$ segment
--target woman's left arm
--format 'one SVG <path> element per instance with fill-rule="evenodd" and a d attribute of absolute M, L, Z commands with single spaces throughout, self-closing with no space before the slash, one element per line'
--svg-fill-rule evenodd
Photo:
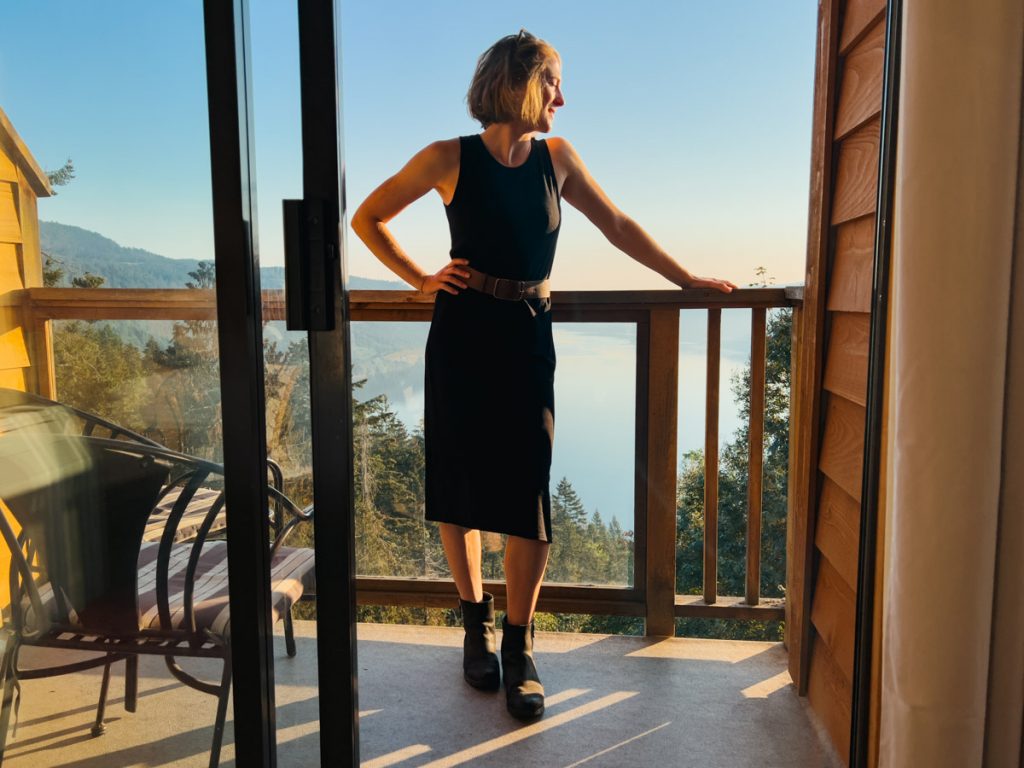
<path fill-rule="evenodd" d="M 552 138 L 547 141 L 557 165 L 561 167 L 565 176 L 562 188 L 562 197 L 581 212 L 604 234 L 608 241 L 634 259 L 683 288 L 711 288 L 727 293 L 738 287 L 728 280 L 694 276 L 667 253 L 632 219 L 615 206 L 590 174 L 579 155 L 566 139 Z"/>

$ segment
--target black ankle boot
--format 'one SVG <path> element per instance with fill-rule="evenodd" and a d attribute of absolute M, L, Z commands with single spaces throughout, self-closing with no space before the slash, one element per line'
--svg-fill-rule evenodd
<path fill-rule="evenodd" d="M 465 680 L 473 687 L 487 691 L 496 691 L 500 686 L 500 670 L 498 656 L 496 652 L 496 637 L 493 595 L 485 592 L 483 601 L 478 603 L 465 601 L 460 598 L 460 606 L 465 630 L 463 667 Z"/>
<path fill-rule="evenodd" d="M 503 633 L 501 647 L 501 657 L 507 708 L 510 714 L 521 720 L 533 720 L 544 714 L 544 690 L 539 678 L 533 657 L 534 621 L 527 626 L 509 624 L 506 615 L 503 620 Z"/>

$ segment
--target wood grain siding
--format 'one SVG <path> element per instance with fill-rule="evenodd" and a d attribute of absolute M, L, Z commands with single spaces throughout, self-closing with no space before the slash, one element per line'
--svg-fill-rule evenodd
<path fill-rule="evenodd" d="M 880 119 L 877 115 L 842 141 L 839 146 L 831 224 L 836 225 L 874 212 L 876 204 L 879 142 L 880 134 Z"/>
<path fill-rule="evenodd" d="M 0 294 L 9 297 L 19 297 L 23 288 L 22 231 L 19 200 L 20 194 L 17 181 L 0 181 Z M 5 377 L 12 384 L 24 382 L 25 376 L 22 369 L 29 367 L 30 363 L 24 330 L 22 301 L 17 300 L 0 307 L 0 371 L 13 371 Z M 12 161 L 8 158 L 4 166 L 4 176 L 14 175 L 17 180 L 18 171 L 16 167 L 11 171 Z"/>
<path fill-rule="evenodd" d="M 815 270 L 825 268 L 824 310 L 813 328 L 813 309 L 805 299 L 804 334 L 820 336 L 822 363 L 818 379 L 803 378 L 800 398 L 819 399 L 822 418 L 805 426 L 797 444 L 812 444 L 817 451 L 801 485 L 810 495 L 807 528 L 813 541 L 812 571 L 804 577 L 812 581 L 807 636 L 810 647 L 806 689 L 811 706 L 845 763 L 849 755 L 856 610 L 856 589 L 860 536 L 860 516 L 873 268 L 885 30 L 885 0 L 847 0 L 839 4 L 839 53 L 835 59 L 832 121 L 815 119 L 814 142 L 819 142 L 823 133 L 833 167 L 829 204 L 811 212 L 825 232 L 824 259 L 809 246 L 807 283 Z"/>
<path fill-rule="evenodd" d="M 819 638 L 825 643 L 832 658 L 848 683 L 852 682 L 853 676 L 855 629 L 855 593 L 832 566 L 827 559 L 823 557 L 818 570 L 812 612 L 812 620 Z"/>
<path fill-rule="evenodd" d="M 833 312 L 870 312 L 871 302 L 875 218 L 873 214 L 841 225 L 835 228 L 834 258 L 827 309 Z"/>
<path fill-rule="evenodd" d="M 814 559 L 814 510 L 818 493 L 817 464 L 821 399 L 820 381 L 823 359 L 827 265 L 831 232 L 828 224 L 831 210 L 833 167 L 832 131 L 836 88 L 840 5 L 839 0 L 819 0 L 811 152 L 807 252 L 803 307 L 797 315 L 802 320 L 794 335 L 801 340 L 797 348 L 792 444 L 793 448 L 790 483 L 794 489 L 789 499 L 787 531 L 792 531 L 786 573 L 787 615 L 785 642 L 789 653 L 789 669 L 799 694 L 805 696 L 808 690 L 813 635 L 810 618 Z"/>
<path fill-rule="evenodd" d="M 835 482 L 826 477 L 822 480 L 822 491 L 818 507 L 818 516 L 815 539 L 815 543 L 823 559 L 827 560 L 850 588 L 855 589 L 857 581 L 860 514 L 860 506 L 855 499 L 840 488 Z"/>
<path fill-rule="evenodd" d="M 19 368 L 14 369 L 0 370 L 0 387 L 25 391 L 26 387 L 26 383 L 23 369 Z M 9 601 L 7 595 L 9 594 L 6 579 L 0 585 L 0 607 L 6 606 Z M 0 552 L 0 570 L 9 571 L 9 557 L 6 552 Z"/>
<path fill-rule="evenodd" d="M 45 395 L 51 394 L 39 382 L 52 380 L 52 347 L 49 343 L 49 328 L 46 322 L 36 323 L 32 320 L 27 288 L 42 285 L 42 265 L 39 241 L 36 199 L 38 195 L 49 196 L 52 191 L 47 178 L 20 138 L 4 112 L 0 108 L 0 387 L 21 390 L 34 390 Z M 9 604 L 9 585 L 5 579 L 0 581 L 0 607 Z M 10 553 L 0 546 L 0 573 L 6 573 L 10 563 Z M 10 520 L 15 532 L 19 530 L 15 520 Z"/>
<path fill-rule="evenodd" d="M 861 495 L 861 479 L 863 464 L 863 452 L 865 424 L 865 411 L 863 407 L 837 396 L 830 396 L 826 411 L 826 420 L 821 445 L 819 469 L 859 503 Z"/>
<path fill-rule="evenodd" d="M 885 30 L 884 24 L 875 24 L 871 30 L 850 52 L 846 57 L 835 126 L 835 138 L 839 141 L 880 113 L 881 108 Z"/>
<path fill-rule="evenodd" d="M 23 330 L 21 326 L 22 312 L 21 308 L 6 308 L 0 308 L 0 369 L 27 368 L 30 364 Z"/>
<path fill-rule="evenodd" d="M 13 182 L 17 182 L 18 179 L 17 168 L 13 161 L 0 149 L 0 181 Z"/>
<path fill-rule="evenodd" d="M 17 247 L 14 243 L 0 243 L 0 293 L 6 293 L 24 288 Z"/>
<path fill-rule="evenodd" d="M 824 388 L 830 392 L 841 395 L 848 400 L 862 406 L 866 405 L 868 365 L 868 348 L 870 333 L 870 315 L 861 313 L 834 312 L 832 316 L 832 322 L 824 374 Z"/>
<path fill-rule="evenodd" d="M 825 728 L 838 754 L 845 766 L 850 747 L 850 731 L 852 704 L 852 688 L 828 650 L 827 646 L 816 634 L 813 639 L 810 666 L 809 684 L 807 694 L 811 708 Z"/>
<path fill-rule="evenodd" d="M 845 5 L 843 13 L 842 28 L 840 39 L 840 55 L 845 55 L 883 19 L 886 6 L 885 0 L 848 0 Z"/>
<path fill-rule="evenodd" d="M 22 239 L 17 204 L 18 191 L 16 183 L 6 182 L 0 182 L 0 242 L 13 243 L 21 243 Z"/>
<path fill-rule="evenodd" d="M 20 220 L 22 249 L 21 254 L 21 264 L 25 286 L 43 286 L 43 265 L 39 239 L 39 228 L 37 206 L 37 197 L 32 191 L 29 178 L 19 168 L 19 190 L 18 203 Z"/>

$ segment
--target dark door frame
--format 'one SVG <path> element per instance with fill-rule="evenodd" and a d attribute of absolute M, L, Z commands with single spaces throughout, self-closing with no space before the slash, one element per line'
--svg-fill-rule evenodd
<path fill-rule="evenodd" d="M 300 56 L 304 210 L 322 212 L 323 222 L 305 221 L 317 233 L 309 250 L 309 305 L 314 321 L 318 304 L 326 309 L 324 322 L 309 325 L 327 329 L 308 331 L 314 491 L 317 600 L 317 633 L 321 764 L 325 766 L 359 765 L 356 629 L 355 550 L 351 365 L 347 272 L 341 227 L 345 220 L 340 86 L 338 72 L 340 27 L 336 0 L 298 0 Z"/>
<path fill-rule="evenodd" d="M 253 135 L 252 88 L 248 0 L 204 0 L 221 390 L 232 394 L 222 399 L 229 582 L 246 588 L 230 590 L 235 749 L 238 765 L 274 767 L 276 762 L 274 667 L 270 596 L 270 560 L 267 542 L 267 494 L 264 371 Z M 357 685 L 350 334 L 342 226 L 344 210 L 336 0 L 298 0 L 304 201 L 320 220 L 303 222 L 303 226 L 320 233 L 303 269 L 326 312 L 308 335 L 309 348 L 317 597 L 317 656 L 319 683 L 321 765 L 359 765 Z"/>
<path fill-rule="evenodd" d="M 851 734 L 849 760 L 850 768 L 861 768 L 868 765 L 871 751 L 871 713 L 876 593 L 876 573 L 878 549 L 878 520 L 883 429 L 891 252 L 900 80 L 902 0 L 887 0 L 875 232 L 864 454 L 861 499 L 861 522 L 859 540 L 854 660 L 851 713 Z"/>
<path fill-rule="evenodd" d="M 267 465 L 261 293 L 256 222 L 252 100 L 247 0 L 204 0 L 204 14 L 211 163 L 218 333 L 220 371 L 221 401 L 227 529 L 228 575 L 230 584 L 231 642 L 235 752 L 238 765 L 272 767 L 276 764 L 274 673 L 270 594 L 270 559 L 267 524 Z"/>

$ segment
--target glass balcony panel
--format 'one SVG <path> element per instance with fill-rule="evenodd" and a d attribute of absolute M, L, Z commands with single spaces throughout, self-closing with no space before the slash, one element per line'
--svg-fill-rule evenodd
<path fill-rule="evenodd" d="M 11 765 L 52 765 L 51 751 L 74 741 L 77 761 L 124 765 L 151 761 L 207 762 L 220 702 L 227 703 L 224 644 L 228 593 L 223 502 L 221 406 L 217 337 L 211 175 L 203 10 L 200 4 L 72 4 L 34 3 L 18 8 L 0 55 L 0 71 L 18 74 L 4 81 L 0 130 L 0 200 L 16 200 L 16 230 L 0 223 L 0 298 L 4 305 L 0 337 L 23 346 L 17 377 L 4 374 L 0 416 L 0 512 L 8 534 L 3 543 L 0 604 L 6 605 L 4 651 L 16 647 L 21 683 L 19 728 L 6 734 L 5 760 Z M 131 636 L 155 652 L 158 634 L 164 650 L 139 657 L 100 655 L 102 638 Z M 172 676 L 160 654 L 173 652 L 195 688 Z M 188 289 L 190 307 L 177 315 L 168 289 Z M 171 544 L 165 582 L 158 554 L 161 539 Z M 220 758 L 230 763 L 234 752 L 229 724 Z M 186 566 L 205 535 L 192 578 Z"/>

